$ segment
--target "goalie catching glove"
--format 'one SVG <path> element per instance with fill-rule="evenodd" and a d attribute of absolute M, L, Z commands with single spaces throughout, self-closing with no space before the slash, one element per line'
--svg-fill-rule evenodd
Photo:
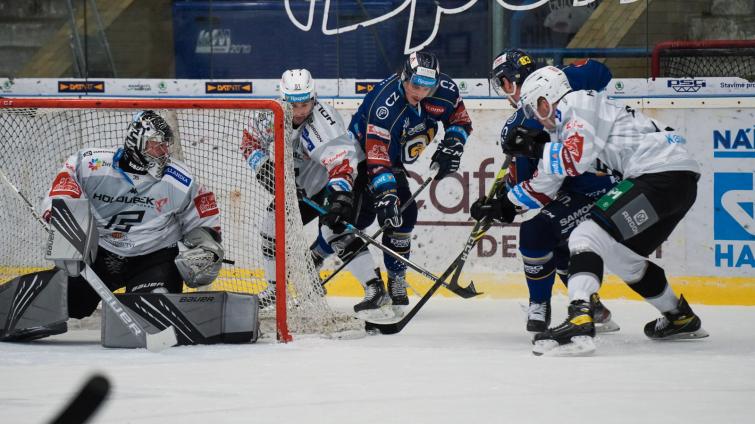
<path fill-rule="evenodd" d="M 471 207 L 470 214 L 475 221 L 479 221 L 486 219 L 496 220 L 505 223 L 512 223 L 517 213 L 516 208 L 508 198 L 506 192 L 500 194 L 502 197 L 495 196 L 491 198 L 484 196 L 473 203 Z"/>
<path fill-rule="evenodd" d="M 176 257 L 174 261 L 179 272 L 187 286 L 191 288 L 195 288 L 212 283 L 218 275 L 220 271 L 224 257 L 224 250 L 220 243 L 220 235 L 212 229 L 203 227 L 199 227 L 190 231 L 184 237 L 182 242 L 188 249 L 181 251 Z"/>
<path fill-rule="evenodd" d="M 508 132 L 502 146 L 503 153 L 514 156 L 524 156 L 535 159 L 541 159 L 544 147 L 544 144 L 550 142 L 550 137 L 547 132 L 539 129 L 534 129 L 518 126 L 515 130 Z"/>

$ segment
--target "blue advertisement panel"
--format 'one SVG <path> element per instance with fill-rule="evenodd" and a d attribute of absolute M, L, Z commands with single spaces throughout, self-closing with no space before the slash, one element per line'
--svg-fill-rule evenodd
<path fill-rule="evenodd" d="M 421 49 L 435 53 L 440 59 L 442 72 L 454 75 L 487 77 L 490 57 L 489 2 L 408 2 L 404 0 L 366 0 L 361 2 L 299 1 L 262 1 L 250 2 L 232 1 L 210 2 L 176 1 L 173 6 L 174 34 L 177 78 L 278 78 L 284 69 L 306 67 L 317 78 L 359 78 L 380 80 L 397 71 L 408 52 Z M 439 12 L 462 9 L 464 13 L 444 14 Z"/>

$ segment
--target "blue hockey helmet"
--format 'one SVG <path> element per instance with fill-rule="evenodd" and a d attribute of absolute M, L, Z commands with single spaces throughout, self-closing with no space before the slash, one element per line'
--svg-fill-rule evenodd
<path fill-rule="evenodd" d="M 490 83 L 493 88 L 499 95 L 506 96 L 515 103 L 517 99 L 512 99 L 512 96 L 516 90 L 516 86 L 521 86 L 526 78 L 535 71 L 535 64 L 532 58 L 522 50 L 516 49 L 506 49 L 499 54 L 493 61 L 490 77 Z M 503 80 L 504 78 L 514 85 L 514 92 L 510 93 L 506 92 L 503 88 Z"/>
<path fill-rule="evenodd" d="M 409 55 L 404 63 L 401 75 L 401 80 L 410 82 L 418 86 L 429 87 L 433 89 L 437 88 L 439 81 L 440 71 L 438 59 L 434 54 L 427 52 L 414 52 Z"/>

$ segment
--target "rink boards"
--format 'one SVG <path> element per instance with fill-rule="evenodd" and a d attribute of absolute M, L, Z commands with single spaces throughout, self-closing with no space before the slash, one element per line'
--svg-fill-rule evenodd
<path fill-rule="evenodd" d="M 728 84 L 717 79 L 695 79 L 691 80 L 661 80 L 653 84 L 644 80 L 613 80 L 609 92 L 620 101 L 676 129 L 686 137 L 688 149 L 703 169 L 696 204 L 672 235 L 651 258 L 665 268 L 671 283 L 694 303 L 755 305 L 755 85 L 736 82 Z M 502 159 L 498 138 L 501 126 L 512 111 L 505 101 L 489 98 L 473 89 L 479 85 L 470 83 L 466 104 L 473 121 L 474 131 L 470 138 L 458 173 L 430 187 L 418 197 L 420 212 L 412 243 L 412 260 L 440 275 L 461 250 L 472 226 L 469 220 L 469 207 L 489 186 Z M 526 297 L 526 291 L 518 250 L 518 225 L 493 227 L 470 254 L 462 276 L 463 281 L 474 280 L 478 290 L 493 298 Z M 325 81 L 322 98 L 336 107 L 347 123 L 362 99 L 352 94 L 328 98 L 326 94 L 343 93 L 350 83 Z M 328 285 L 328 294 L 335 296 L 362 296 L 362 289 L 346 272 Z M 157 97 L 210 97 L 173 82 L 184 89 L 177 92 L 112 92 L 100 96 Z M 428 175 L 429 159 L 436 147 L 430 145 L 424 155 L 408 168 L 413 189 Z M 601 293 L 605 297 L 638 298 L 635 294 L 613 276 L 608 275 Z M 410 285 L 422 293 L 431 282 L 410 272 Z M 6 87 L 3 96 L 30 96 L 31 92 L 9 92 Z M 251 278 L 258 279 L 261 275 L 259 270 L 243 270 Z M 255 85 L 264 94 L 271 89 L 268 82 Z M 24 86 L 24 80 L 16 80 L 12 89 Z M 308 237 L 314 237 L 315 228 L 306 229 Z M 46 95 L 57 96 L 66 95 L 52 90 Z M 374 257 L 380 262 L 380 255 L 374 251 Z"/>

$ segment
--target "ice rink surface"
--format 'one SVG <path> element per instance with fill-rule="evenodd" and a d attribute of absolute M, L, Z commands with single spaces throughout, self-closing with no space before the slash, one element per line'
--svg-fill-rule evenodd
<path fill-rule="evenodd" d="M 755 398 L 755 308 L 692 305 L 711 337 L 692 341 L 660 342 L 648 340 L 641 331 L 645 323 L 660 316 L 654 308 L 642 302 L 619 300 L 606 301 L 622 331 L 597 337 L 597 354 L 588 358 L 533 357 L 529 336 L 524 330 L 523 300 L 470 300 L 434 298 L 400 334 L 370 336 L 354 340 L 333 340 L 300 336 L 291 344 L 279 344 L 266 337 L 256 344 L 174 347 L 156 355 L 145 350 L 113 350 L 99 346 L 99 331 L 79 330 L 29 344 L 0 344 L 0 423 L 46 423 L 91 374 L 99 371 L 111 381 L 112 393 L 92 422 L 107 423 L 465 423 L 752 423 Z M 562 295 L 554 299 L 554 322 L 564 319 L 567 300 Z M 347 310 L 357 299 L 337 298 L 330 301 L 337 308 Z"/>

